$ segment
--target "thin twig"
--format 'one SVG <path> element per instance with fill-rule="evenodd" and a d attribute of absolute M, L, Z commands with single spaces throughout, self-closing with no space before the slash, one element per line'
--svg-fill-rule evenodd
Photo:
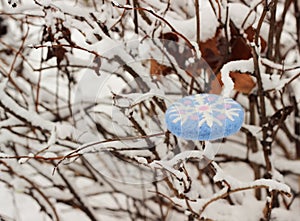
<path fill-rule="evenodd" d="M 200 9 L 199 0 L 195 0 L 195 4 L 196 20 L 196 40 L 200 51 L 200 20 L 201 22 L 200 17 Z"/>
<path fill-rule="evenodd" d="M 184 40 L 191 49 L 196 53 L 196 51 L 192 43 L 188 40 L 186 36 L 185 36 L 181 33 L 176 30 L 167 20 L 153 11 L 153 10 L 141 7 L 136 8 L 128 7 L 126 5 L 126 7 L 119 4 L 115 4 L 113 1 L 112 3 L 114 7 L 125 9 L 128 10 L 140 10 L 145 11 L 149 13 L 159 19 L 163 21 L 171 30 L 173 32 Z"/>

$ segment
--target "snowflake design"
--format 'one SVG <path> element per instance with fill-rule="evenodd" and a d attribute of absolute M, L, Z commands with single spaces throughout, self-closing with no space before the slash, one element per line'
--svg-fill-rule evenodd
<path fill-rule="evenodd" d="M 234 100 L 228 98 L 224 98 L 217 95 L 207 94 L 197 94 L 199 95 L 189 96 L 184 98 L 175 103 L 170 108 L 169 113 L 173 123 L 178 123 L 180 120 L 181 126 L 188 121 L 193 121 L 198 122 L 198 129 L 205 123 L 211 128 L 215 122 L 217 124 L 221 127 L 227 118 L 232 121 L 236 119 L 233 117 L 239 117 L 239 113 L 241 109 Z"/>

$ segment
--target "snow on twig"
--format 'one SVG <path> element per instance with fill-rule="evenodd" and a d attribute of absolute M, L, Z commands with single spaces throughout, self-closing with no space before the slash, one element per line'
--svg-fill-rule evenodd
<path fill-rule="evenodd" d="M 225 64 L 222 68 L 220 72 L 221 72 L 221 79 L 224 85 L 223 91 L 222 93 L 224 97 L 228 97 L 231 95 L 230 94 L 234 88 L 234 83 L 229 74 L 233 71 L 237 71 L 244 72 L 253 73 L 254 71 L 253 59 L 251 58 L 247 60 L 243 60 L 231 61 Z"/>
<path fill-rule="evenodd" d="M 0 106 L 3 108 L 18 119 L 30 125 L 35 127 L 40 128 L 43 130 L 50 131 L 54 128 L 55 124 L 53 122 L 45 120 L 39 115 L 35 112 L 26 110 L 18 104 L 10 97 L 8 95 L 5 91 L 5 88 L 6 82 L 0 84 Z"/>

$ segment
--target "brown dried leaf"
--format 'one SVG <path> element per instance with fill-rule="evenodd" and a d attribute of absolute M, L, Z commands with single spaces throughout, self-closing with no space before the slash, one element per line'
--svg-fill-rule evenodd
<path fill-rule="evenodd" d="M 154 59 L 150 59 L 150 75 L 155 76 L 163 75 L 164 76 L 168 74 L 172 71 L 172 68 L 168 66 L 164 65 L 163 65 L 159 63 Z"/>
<path fill-rule="evenodd" d="M 234 89 L 239 92 L 246 94 L 249 94 L 255 86 L 256 84 L 251 76 L 247 73 L 241 73 L 236 71 L 234 72 L 230 72 L 230 76 L 232 79 L 234 83 Z M 220 84 L 222 86 L 223 86 L 223 82 L 221 80 L 221 74 L 219 73 L 218 72 L 217 77 L 212 83 L 211 90 L 210 92 L 212 93 L 219 94 L 221 93 L 221 88 L 217 86 Z"/>
<path fill-rule="evenodd" d="M 202 54 L 202 58 L 206 61 L 212 70 L 215 71 L 225 62 L 224 57 L 225 59 L 224 53 L 225 53 L 223 49 L 224 47 L 224 37 L 222 36 L 220 31 L 217 31 L 215 36 L 212 38 L 204 42 L 200 42 L 199 47 L 200 45 L 200 50 Z"/>

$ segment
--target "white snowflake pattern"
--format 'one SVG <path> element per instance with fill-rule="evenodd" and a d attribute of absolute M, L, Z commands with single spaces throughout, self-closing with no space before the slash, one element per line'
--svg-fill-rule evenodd
<path fill-rule="evenodd" d="M 174 103 L 174 104 L 170 109 L 170 116 L 175 118 L 171 121 L 174 123 L 181 121 L 182 126 L 186 121 L 191 120 L 197 122 L 198 120 L 198 127 L 201 127 L 205 122 L 211 128 L 215 122 L 220 126 L 223 126 L 223 121 L 227 118 L 232 121 L 235 121 L 234 116 L 238 117 L 239 115 L 240 108 L 237 107 L 237 103 L 233 100 L 229 98 L 225 98 L 215 95 L 195 95 L 184 98 L 179 102 Z"/>

